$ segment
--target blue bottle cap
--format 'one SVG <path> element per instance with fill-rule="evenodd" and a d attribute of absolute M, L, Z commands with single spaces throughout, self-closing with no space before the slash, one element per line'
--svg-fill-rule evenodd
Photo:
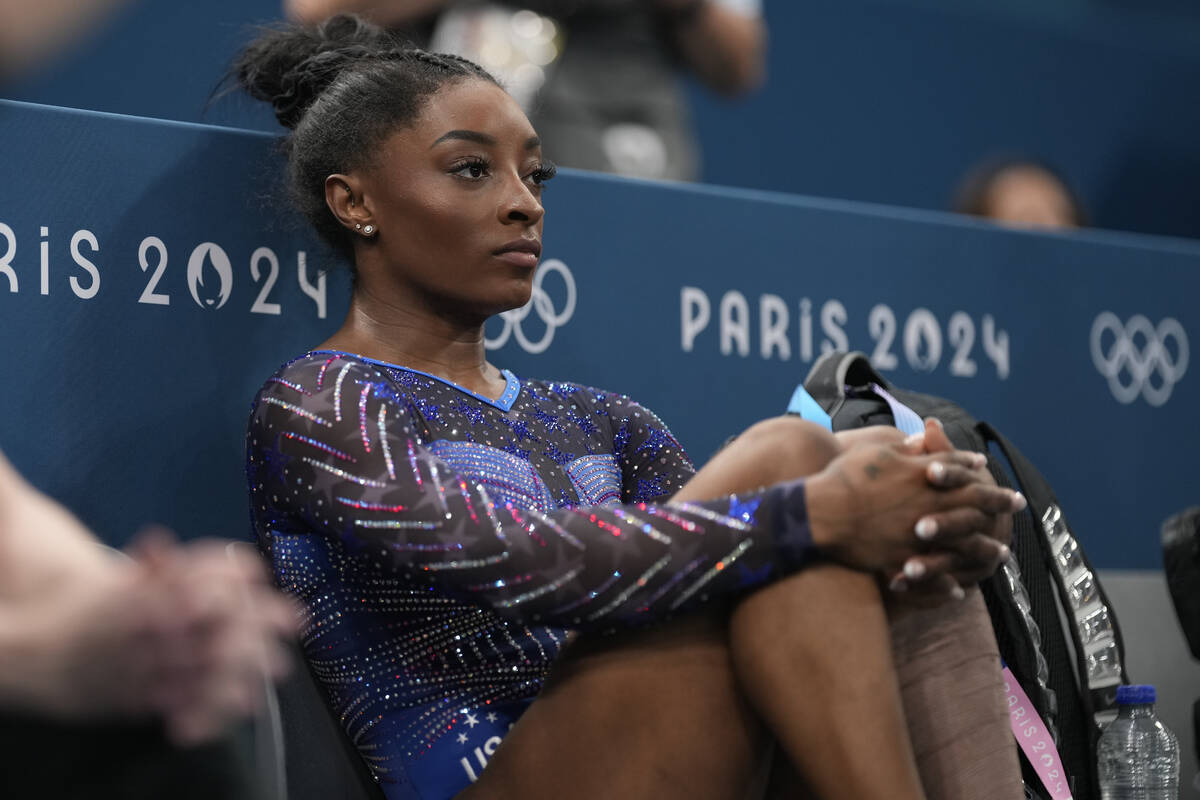
<path fill-rule="evenodd" d="M 1124 685 L 1117 687 L 1116 700 L 1117 705 L 1152 704 L 1156 702 L 1156 691 L 1154 685 Z"/>

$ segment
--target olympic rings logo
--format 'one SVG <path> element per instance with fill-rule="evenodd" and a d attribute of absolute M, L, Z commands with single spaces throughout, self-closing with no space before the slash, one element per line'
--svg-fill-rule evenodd
<path fill-rule="evenodd" d="M 556 258 L 543 262 L 534 277 L 530 301 L 522 307 L 503 312 L 499 317 L 503 323 L 503 328 L 495 338 L 485 338 L 485 346 L 489 349 L 502 348 L 512 336 L 527 353 L 538 354 L 544 352 L 550 345 L 558 328 L 564 325 L 572 318 L 576 304 L 576 286 L 572 275 L 565 263 Z M 561 310 L 557 310 L 550 296 L 543 287 L 544 277 L 551 272 L 559 273 L 566 290 L 565 301 Z M 535 312 L 545 326 L 545 330 L 537 340 L 531 342 L 523 328 L 523 323 L 531 312 Z"/>
<path fill-rule="evenodd" d="M 1114 313 L 1106 311 L 1098 315 L 1092 326 L 1090 341 L 1092 359 L 1097 369 L 1107 380 L 1115 399 L 1122 404 L 1132 404 L 1140 394 L 1152 406 L 1161 406 L 1168 401 L 1175 385 L 1183 378 L 1188 366 L 1189 348 L 1186 331 L 1175 318 L 1166 318 L 1155 327 L 1144 315 L 1134 315 L 1124 325 Z M 1115 337 L 1106 352 L 1103 345 L 1107 333 Z M 1159 379 L 1157 387 L 1151 377 L 1157 373 Z M 1175 353 L 1167 346 L 1173 341 Z"/>

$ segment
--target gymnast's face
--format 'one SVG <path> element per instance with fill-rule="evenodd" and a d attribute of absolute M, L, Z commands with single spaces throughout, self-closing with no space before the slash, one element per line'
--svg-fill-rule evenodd
<path fill-rule="evenodd" d="M 466 319 L 483 318 L 528 302 L 534 273 L 540 257 L 544 211 L 541 202 L 542 184 L 554 170 L 542 158 L 540 142 L 528 119 L 508 94 L 496 85 L 478 79 L 468 79 L 446 86 L 429 98 L 417 121 L 387 138 L 374 164 L 353 176 L 361 189 L 361 210 L 378 231 L 372 240 L 358 240 L 359 288 L 378 293 L 400 292 L 442 313 Z"/>

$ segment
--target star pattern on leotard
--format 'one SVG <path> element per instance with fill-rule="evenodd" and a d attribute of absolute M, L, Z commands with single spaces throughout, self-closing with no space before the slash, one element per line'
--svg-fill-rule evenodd
<path fill-rule="evenodd" d="M 527 461 L 532 451 L 528 449 L 521 448 L 514 442 L 510 440 L 498 449 Z"/>
<path fill-rule="evenodd" d="M 668 445 L 679 447 L 679 443 L 674 438 L 666 429 L 657 427 L 652 425 L 648 425 L 646 438 L 637 448 L 634 452 L 639 453 L 647 449 L 656 452 L 663 447 Z"/>
<path fill-rule="evenodd" d="M 662 480 L 660 476 L 655 476 L 649 479 L 638 479 L 637 486 L 637 491 L 634 500 L 636 502 L 641 502 L 655 499 L 663 496 L 668 493 L 663 488 Z"/>
<path fill-rule="evenodd" d="M 391 383 L 387 381 L 375 381 L 370 384 L 372 388 L 372 393 L 375 398 L 385 400 L 391 404 L 398 407 L 403 407 L 403 399 L 397 392 Z"/>
<path fill-rule="evenodd" d="M 434 385 L 434 381 L 418 373 L 409 370 L 401 369 L 388 369 L 387 372 L 397 384 L 409 388 L 428 388 Z"/>
<path fill-rule="evenodd" d="M 761 503 L 761 498 L 741 499 L 736 495 L 731 495 L 729 502 L 729 516 L 747 523 L 753 524 L 754 520 L 754 515 Z"/>
<path fill-rule="evenodd" d="M 441 406 L 421 396 L 411 396 L 411 403 L 425 420 L 432 423 L 441 423 L 442 419 L 440 411 Z"/>
<path fill-rule="evenodd" d="M 537 442 L 541 440 L 530 431 L 528 422 L 522 419 L 515 420 L 511 420 L 507 418 L 502 418 L 502 423 L 512 430 L 513 434 L 516 438 L 516 443 L 521 443 L 527 441 Z"/>
<path fill-rule="evenodd" d="M 773 565 L 769 564 L 765 564 L 757 569 L 748 568 L 746 565 L 738 563 L 739 585 L 745 587 L 760 585 L 766 582 L 769 578 L 771 574 Z"/>
<path fill-rule="evenodd" d="M 549 431 L 555 431 L 559 432 L 563 431 L 559 417 L 545 411 L 539 407 L 535 407 L 531 409 L 531 413 L 537 421 L 541 423 Z"/>
<path fill-rule="evenodd" d="M 481 407 L 471 404 L 462 399 L 458 399 L 449 405 L 451 410 L 467 419 L 473 425 L 491 428 L 493 427 L 487 420 L 487 415 Z"/>
<path fill-rule="evenodd" d="M 262 456 L 262 461 L 267 477 L 277 479 L 281 481 L 286 481 L 286 475 L 285 471 L 286 467 L 292 458 L 282 452 L 275 446 L 261 450 Z"/>
<path fill-rule="evenodd" d="M 585 414 L 575 414 L 568 412 L 568 419 L 586 436 L 592 436 L 599 430 L 590 417 Z"/>
<path fill-rule="evenodd" d="M 615 456 L 621 457 L 625 451 L 631 438 L 629 427 L 625 422 L 621 426 L 614 436 L 612 450 Z"/>
<path fill-rule="evenodd" d="M 571 453 L 562 451 L 557 445 L 551 442 L 541 454 L 545 456 L 555 463 L 561 466 L 574 459 L 575 455 Z"/>

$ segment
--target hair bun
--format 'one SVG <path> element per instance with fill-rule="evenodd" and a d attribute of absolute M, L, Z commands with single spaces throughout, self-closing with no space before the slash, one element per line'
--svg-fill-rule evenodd
<path fill-rule="evenodd" d="M 342 14 L 332 17 L 314 28 L 297 25 L 287 25 L 268 28 L 235 58 L 231 71 L 239 84 L 254 98 L 272 103 L 277 120 L 287 128 L 294 129 L 307 109 L 349 63 L 384 53 L 400 46 L 395 37 L 377 26 L 353 15 Z"/>

